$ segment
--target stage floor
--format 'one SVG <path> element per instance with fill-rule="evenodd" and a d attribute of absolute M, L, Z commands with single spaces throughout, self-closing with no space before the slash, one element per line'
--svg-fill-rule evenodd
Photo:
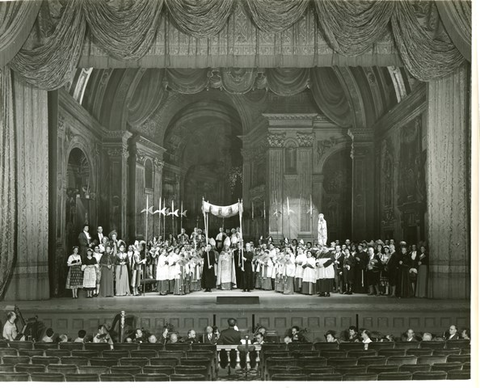
<path fill-rule="evenodd" d="M 416 298 L 402 299 L 379 296 L 370 296 L 365 294 L 345 295 L 332 293 L 330 297 L 321 297 L 298 294 L 290 295 L 285 295 L 271 291 L 256 290 L 246 293 L 236 290 L 225 291 L 215 290 L 209 294 L 202 291 L 184 295 L 170 295 L 162 296 L 155 293 L 147 293 L 143 296 L 129 296 L 102 298 L 98 297 L 89 299 L 80 292 L 80 298 L 75 300 L 68 297 L 39 301 L 0 301 L 0 309 L 4 310 L 6 306 L 16 304 L 24 310 L 46 313 L 51 312 L 73 312 L 86 311 L 91 312 L 93 308 L 100 312 L 117 312 L 121 310 L 132 312 L 149 310 L 153 307 L 171 311 L 185 310 L 187 308 L 191 311 L 234 311 L 244 310 L 253 311 L 295 311 L 336 309 L 356 310 L 377 308 L 383 311 L 409 311 L 414 310 L 425 312 L 442 310 L 447 311 L 470 311 L 470 302 L 465 300 L 451 300 Z M 259 297 L 260 304 L 217 304 L 217 297 L 250 297 L 252 296 Z"/>

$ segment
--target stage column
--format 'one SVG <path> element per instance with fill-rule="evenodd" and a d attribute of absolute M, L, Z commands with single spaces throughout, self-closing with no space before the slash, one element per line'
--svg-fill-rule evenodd
<path fill-rule="evenodd" d="M 283 237 L 283 211 L 282 207 L 283 189 L 283 184 L 284 164 L 283 160 L 285 137 L 285 133 L 269 133 L 267 140 L 268 144 L 267 159 L 267 172 L 268 176 L 267 181 L 267 191 L 269 198 L 268 202 L 269 204 L 269 235 L 273 237 L 276 242 Z"/>
<path fill-rule="evenodd" d="M 128 139 L 132 136 L 130 132 L 125 132 L 121 138 L 104 142 L 104 147 L 109 158 L 109 176 L 104 178 L 109 181 L 108 187 L 109 205 L 109 229 L 107 233 L 116 229 L 119 238 L 129 240 L 127 222 L 127 214 L 128 160 L 129 156 L 128 145 Z"/>
<path fill-rule="evenodd" d="M 469 195 L 470 189 L 469 150 L 470 132 L 469 111 L 470 101 L 469 97 L 470 83 L 469 71 L 465 65 L 450 76 L 428 83 L 427 163 L 427 215 L 428 245 L 430 257 L 429 297 L 440 298 L 470 298 L 470 247 L 469 230 L 470 216 Z"/>
<path fill-rule="evenodd" d="M 370 128 L 350 128 L 348 134 L 352 140 L 351 156 L 352 161 L 352 239 L 356 241 L 367 240 L 375 238 L 373 234 L 375 229 L 373 224 L 374 216 L 374 155 L 373 130 Z"/>

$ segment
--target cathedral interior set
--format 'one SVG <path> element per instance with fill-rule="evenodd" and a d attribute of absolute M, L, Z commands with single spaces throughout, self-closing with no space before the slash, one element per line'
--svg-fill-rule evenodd
<path fill-rule="evenodd" d="M 471 301 L 478 297 L 476 250 L 471 232 L 476 221 L 477 185 L 471 178 L 479 157 L 471 151 L 477 142 L 476 101 L 472 52 L 472 1 L 241 0 L 33 0 L 0 2 L 0 328 L 0 381 L 153 381 L 244 380 L 315 381 L 478 379 L 478 372 L 469 368 L 478 358 L 478 319 Z M 178 361 L 160 362 L 168 353 Z M 210 339 L 218 327 L 218 342 Z M 206 365 L 191 360 L 208 358 Z"/>

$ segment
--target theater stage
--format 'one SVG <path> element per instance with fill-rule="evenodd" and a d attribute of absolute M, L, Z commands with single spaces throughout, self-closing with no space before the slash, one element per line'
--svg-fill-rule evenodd
<path fill-rule="evenodd" d="M 456 324 L 459 328 L 470 327 L 470 302 L 462 300 L 398 299 L 380 296 L 332 294 L 329 298 L 324 297 L 300 295 L 285 295 L 269 291 L 256 290 L 249 293 L 234 290 L 230 291 L 215 290 L 211 293 L 197 292 L 182 296 L 171 295 L 161 296 L 155 293 L 148 293 L 144 296 L 133 296 L 87 299 L 82 291 L 78 299 L 64 298 L 55 298 L 44 301 L 0 302 L 0 309 L 4 310 L 9 305 L 17 304 L 26 319 L 36 315 L 47 327 L 51 327 L 59 334 L 64 333 L 74 338 L 79 330 L 83 329 L 93 333 L 100 323 L 111 323 L 115 315 L 124 310 L 127 315 L 134 315 L 136 319 L 136 326 L 145 328 L 154 333 L 160 333 L 164 324 L 169 322 L 183 335 L 192 328 L 201 333 L 206 325 L 216 325 L 222 328 L 227 327 L 226 320 L 231 317 L 236 318 L 240 329 L 251 330 L 256 324 L 260 324 L 282 335 L 290 326 L 297 325 L 308 330 L 306 336 L 310 340 L 321 339 L 326 330 L 333 329 L 339 331 L 355 324 L 385 334 L 389 333 L 398 336 L 409 327 L 418 332 L 426 331 L 440 333 L 448 329 L 451 324 Z M 217 304 L 217 297 L 241 298 L 246 297 L 258 297 L 258 304 L 252 304 L 238 300 L 221 301 Z"/>

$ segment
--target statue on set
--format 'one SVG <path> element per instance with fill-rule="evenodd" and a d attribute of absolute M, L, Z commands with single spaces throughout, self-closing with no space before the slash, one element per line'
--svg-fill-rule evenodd
<path fill-rule="evenodd" d="M 323 213 L 320 213 L 318 219 L 318 244 L 321 246 L 326 246 L 327 242 L 327 223 L 324 217 Z"/>

